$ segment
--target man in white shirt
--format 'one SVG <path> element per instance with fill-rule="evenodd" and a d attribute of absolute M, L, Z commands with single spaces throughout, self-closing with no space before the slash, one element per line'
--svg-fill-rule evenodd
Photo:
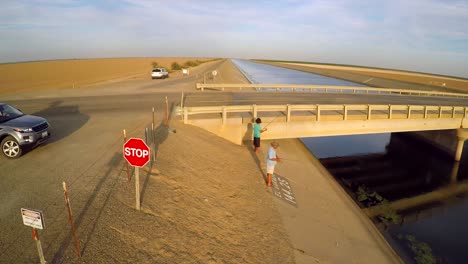
<path fill-rule="evenodd" d="M 272 142 L 270 147 L 269 148 L 267 155 L 266 166 L 267 164 L 267 186 L 271 187 L 272 178 L 272 174 L 273 175 L 276 163 L 281 161 L 277 154 L 276 155 L 276 150 L 279 146 L 278 142 L 274 141 L 275 142 Z"/>

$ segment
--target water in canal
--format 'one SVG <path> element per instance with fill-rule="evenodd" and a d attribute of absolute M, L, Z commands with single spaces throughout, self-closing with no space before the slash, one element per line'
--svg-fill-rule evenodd
<path fill-rule="evenodd" d="M 363 208 L 374 205 L 376 200 L 359 198 L 359 190 L 367 194 L 377 195 L 388 202 L 392 202 L 406 198 L 417 197 L 424 194 L 432 194 L 436 190 L 450 186 L 459 187 L 468 184 L 468 144 L 465 144 L 464 154 L 460 163 L 455 163 L 451 157 L 410 133 L 389 133 L 383 134 L 310 138 L 301 139 L 305 145 L 321 162 L 356 202 Z M 438 263 L 468 263 L 468 252 L 465 248 L 468 243 L 468 229 L 464 223 L 468 223 L 468 195 L 461 195 L 445 197 L 429 204 L 396 212 L 400 220 L 398 224 L 386 224 L 382 231 L 389 242 L 402 256 L 406 262 L 417 263 L 414 258 L 419 256 L 418 263 L 431 263 L 431 259 L 426 250 L 431 250 Z M 358 86 L 354 83 L 313 74 L 240 60 L 234 60 L 235 65 L 254 83 L 324 84 L 329 85 Z M 375 220 L 379 227 L 383 227 L 379 220 Z M 417 250 L 420 254 L 413 254 Z"/>

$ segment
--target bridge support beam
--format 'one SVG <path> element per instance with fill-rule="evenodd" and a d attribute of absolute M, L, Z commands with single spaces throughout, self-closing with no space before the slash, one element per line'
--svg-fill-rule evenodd
<path fill-rule="evenodd" d="M 468 139 L 468 130 L 466 129 L 459 129 L 457 130 L 457 134 L 458 140 L 457 147 L 455 155 L 455 160 L 460 162 L 462 154 L 464 146 L 465 141 Z"/>

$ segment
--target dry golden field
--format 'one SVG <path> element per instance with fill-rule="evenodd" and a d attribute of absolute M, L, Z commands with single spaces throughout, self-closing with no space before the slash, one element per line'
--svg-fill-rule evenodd
<path fill-rule="evenodd" d="M 181 65 L 190 60 L 195 60 L 206 61 L 211 59 L 203 58 L 107 58 L 105 59 L 77 59 L 10 63 L 0 64 L 0 92 L 4 93 L 32 91 L 39 89 L 60 89 L 78 87 L 92 84 L 114 79 L 126 78 L 134 76 L 149 78 L 152 67 L 152 62 L 157 62 L 159 67 L 165 67 L 169 70 L 172 63 L 176 62 Z"/>

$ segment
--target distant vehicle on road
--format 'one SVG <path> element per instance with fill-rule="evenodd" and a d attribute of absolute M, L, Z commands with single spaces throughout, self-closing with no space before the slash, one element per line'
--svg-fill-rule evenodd
<path fill-rule="evenodd" d="M 25 150 L 33 148 L 41 144 L 50 138 L 49 124 L 45 118 L 30 115 L 26 115 L 19 110 L 5 103 L 0 103 L 0 145 L 3 155 L 12 159 L 20 157 Z"/>
<path fill-rule="evenodd" d="M 162 79 L 167 78 L 170 76 L 165 68 L 154 68 L 152 71 L 152 79 Z"/>

